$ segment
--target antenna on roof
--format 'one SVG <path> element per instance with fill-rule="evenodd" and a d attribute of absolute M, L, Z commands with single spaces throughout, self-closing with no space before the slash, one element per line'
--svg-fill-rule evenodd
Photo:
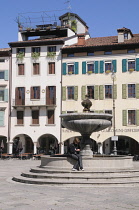
<path fill-rule="evenodd" d="M 71 7 L 70 0 L 68 0 L 64 3 L 67 4 L 68 4 L 68 5 L 67 9 L 70 10 L 71 10 Z"/>

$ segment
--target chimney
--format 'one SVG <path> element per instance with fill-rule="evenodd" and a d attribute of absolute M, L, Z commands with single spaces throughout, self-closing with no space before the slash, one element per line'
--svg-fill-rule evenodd
<path fill-rule="evenodd" d="M 77 45 L 82 45 L 80 46 L 85 45 L 85 35 L 83 34 L 78 34 L 78 41 Z"/>

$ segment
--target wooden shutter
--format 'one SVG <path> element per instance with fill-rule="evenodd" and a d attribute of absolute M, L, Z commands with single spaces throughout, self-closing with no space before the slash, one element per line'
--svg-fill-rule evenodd
<path fill-rule="evenodd" d="M 116 60 L 112 60 L 113 68 L 114 72 L 118 71 L 117 70 L 117 61 Z"/>
<path fill-rule="evenodd" d="M 8 76 L 9 71 L 7 70 L 5 70 L 4 73 L 4 77 L 5 81 L 8 81 L 9 75 Z"/>
<path fill-rule="evenodd" d="M 4 111 L 0 111 L 0 126 L 4 126 L 4 114 L 5 112 Z"/>
<path fill-rule="evenodd" d="M 24 75 L 24 64 L 18 64 L 18 75 Z"/>
<path fill-rule="evenodd" d="M 33 63 L 33 75 L 38 75 L 40 72 L 40 67 L 39 63 Z"/>
<path fill-rule="evenodd" d="M 136 110 L 136 125 L 139 126 L 139 110 Z"/>
<path fill-rule="evenodd" d="M 95 61 L 95 74 L 99 73 L 98 72 L 98 61 Z"/>
<path fill-rule="evenodd" d="M 53 103 L 55 106 L 56 102 L 56 86 L 54 86 L 54 94 Z"/>
<path fill-rule="evenodd" d="M 86 74 L 86 62 L 82 62 L 82 74 Z"/>
<path fill-rule="evenodd" d="M 136 71 L 139 71 L 139 58 L 136 58 Z"/>
<path fill-rule="evenodd" d="M 34 91 L 32 86 L 30 89 L 30 98 L 33 99 L 34 99 Z"/>
<path fill-rule="evenodd" d="M 136 98 L 139 99 L 139 83 L 137 83 L 136 86 Z"/>
<path fill-rule="evenodd" d="M 81 89 L 81 95 L 83 101 L 85 99 L 86 91 L 86 86 L 82 86 Z"/>
<path fill-rule="evenodd" d="M 75 74 L 78 74 L 78 62 L 75 62 Z"/>
<path fill-rule="evenodd" d="M 117 85 L 115 83 L 114 88 L 114 99 L 117 99 Z"/>
<path fill-rule="evenodd" d="M 104 89 L 103 85 L 100 85 L 99 88 L 99 99 L 102 100 L 104 99 Z"/>
<path fill-rule="evenodd" d="M 46 86 L 46 105 L 50 105 L 49 104 L 50 99 L 49 94 L 50 96 L 49 92 L 49 88 L 50 87 Z"/>
<path fill-rule="evenodd" d="M 61 64 L 63 65 L 62 74 L 65 75 L 66 75 L 66 70 L 67 64 L 65 63 Z"/>
<path fill-rule="evenodd" d="M 32 124 L 39 124 L 39 110 L 32 110 Z"/>
<path fill-rule="evenodd" d="M 7 102 L 8 102 L 8 89 L 5 89 L 4 92 L 4 101 Z"/>
<path fill-rule="evenodd" d="M 122 72 L 126 72 L 127 70 L 127 59 L 123 59 L 122 62 Z"/>
<path fill-rule="evenodd" d="M 23 120 L 24 112 L 22 111 L 17 111 L 17 124 L 23 124 Z"/>
<path fill-rule="evenodd" d="M 38 86 L 37 89 L 37 99 L 40 99 L 40 86 Z"/>
<path fill-rule="evenodd" d="M 127 85 L 126 84 L 122 84 L 122 99 L 126 99 L 127 97 Z"/>
<path fill-rule="evenodd" d="M 103 73 L 104 71 L 104 61 L 100 61 L 100 73 Z"/>
<path fill-rule="evenodd" d="M 66 87 L 64 85 L 62 88 L 62 100 L 65 101 L 66 99 Z"/>
<path fill-rule="evenodd" d="M 48 124 L 54 124 L 54 110 L 48 110 Z"/>
<path fill-rule="evenodd" d="M 94 99 L 97 100 L 98 100 L 98 85 L 95 85 L 94 88 Z"/>
<path fill-rule="evenodd" d="M 49 65 L 49 74 L 55 74 L 55 62 L 50 62 Z"/>
<path fill-rule="evenodd" d="M 74 89 L 74 100 L 78 100 L 78 86 L 75 86 Z"/>
<path fill-rule="evenodd" d="M 127 126 L 127 110 L 123 110 L 122 113 L 123 125 L 123 126 Z"/>

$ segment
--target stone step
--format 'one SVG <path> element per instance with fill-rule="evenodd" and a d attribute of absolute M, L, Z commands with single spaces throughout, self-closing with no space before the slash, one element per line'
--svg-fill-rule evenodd
<path fill-rule="evenodd" d="M 91 180 L 96 179 L 94 180 L 103 179 L 129 179 L 127 180 L 135 178 L 137 179 L 138 178 L 139 180 L 139 173 L 138 175 L 134 173 L 130 174 L 131 175 L 127 174 L 115 174 L 109 175 L 111 174 L 105 174 L 105 176 L 102 174 L 96 175 L 92 176 L 92 174 L 89 175 L 84 172 L 74 172 L 66 174 L 59 173 L 55 174 L 51 173 L 53 174 L 45 173 L 41 174 L 29 172 L 25 172 L 21 174 L 21 176 L 30 178 L 34 178 L 39 179 L 39 178 L 44 179 L 64 179 L 62 180 L 67 179 L 80 179 L 85 180 L 86 178 L 86 180 L 90 179 Z"/>
<path fill-rule="evenodd" d="M 60 185 L 77 186 L 92 186 L 90 185 L 97 186 L 127 186 L 131 186 L 129 185 L 135 186 L 139 185 L 139 179 L 129 180 L 117 179 L 119 180 L 109 180 L 105 179 L 101 180 L 101 179 L 98 180 L 94 179 L 92 180 L 74 179 L 65 180 L 61 179 L 43 179 L 29 178 L 23 177 L 19 176 L 21 177 L 13 177 L 12 180 L 17 182 L 29 184 L 50 185 Z"/>

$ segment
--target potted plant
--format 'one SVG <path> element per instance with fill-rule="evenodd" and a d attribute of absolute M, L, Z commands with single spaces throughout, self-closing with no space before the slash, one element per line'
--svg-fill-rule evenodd
<path fill-rule="evenodd" d="M 52 58 L 54 59 L 56 55 L 56 52 L 47 52 L 47 57 Z"/>
<path fill-rule="evenodd" d="M 32 55 L 31 55 L 33 59 L 37 60 L 39 58 L 40 54 L 39 52 L 32 52 Z"/>
<path fill-rule="evenodd" d="M 72 71 L 69 71 L 68 74 L 71 75 L 72 73 Z"/>
<path fill-rule="evenodd" d="M 109 74 L 111 71 L 109 70 L 108 69 L 105 73 Z"/>
<path fill-rule="evenodd" d="M 18 52 L 16 56 L 18 60 L 22 61 L 24 58 L 24 52 L 19 52 L 19 54 Z"/>
<path fill-rule="evenodd" d="M 92 74 L 92 71 L 88 71 L 88 74 Z"/>
<path fill-rule="evenodd" d="M 130 68 L 129 71 L 132 72 L 135 70 L 132 68 Z"/>

